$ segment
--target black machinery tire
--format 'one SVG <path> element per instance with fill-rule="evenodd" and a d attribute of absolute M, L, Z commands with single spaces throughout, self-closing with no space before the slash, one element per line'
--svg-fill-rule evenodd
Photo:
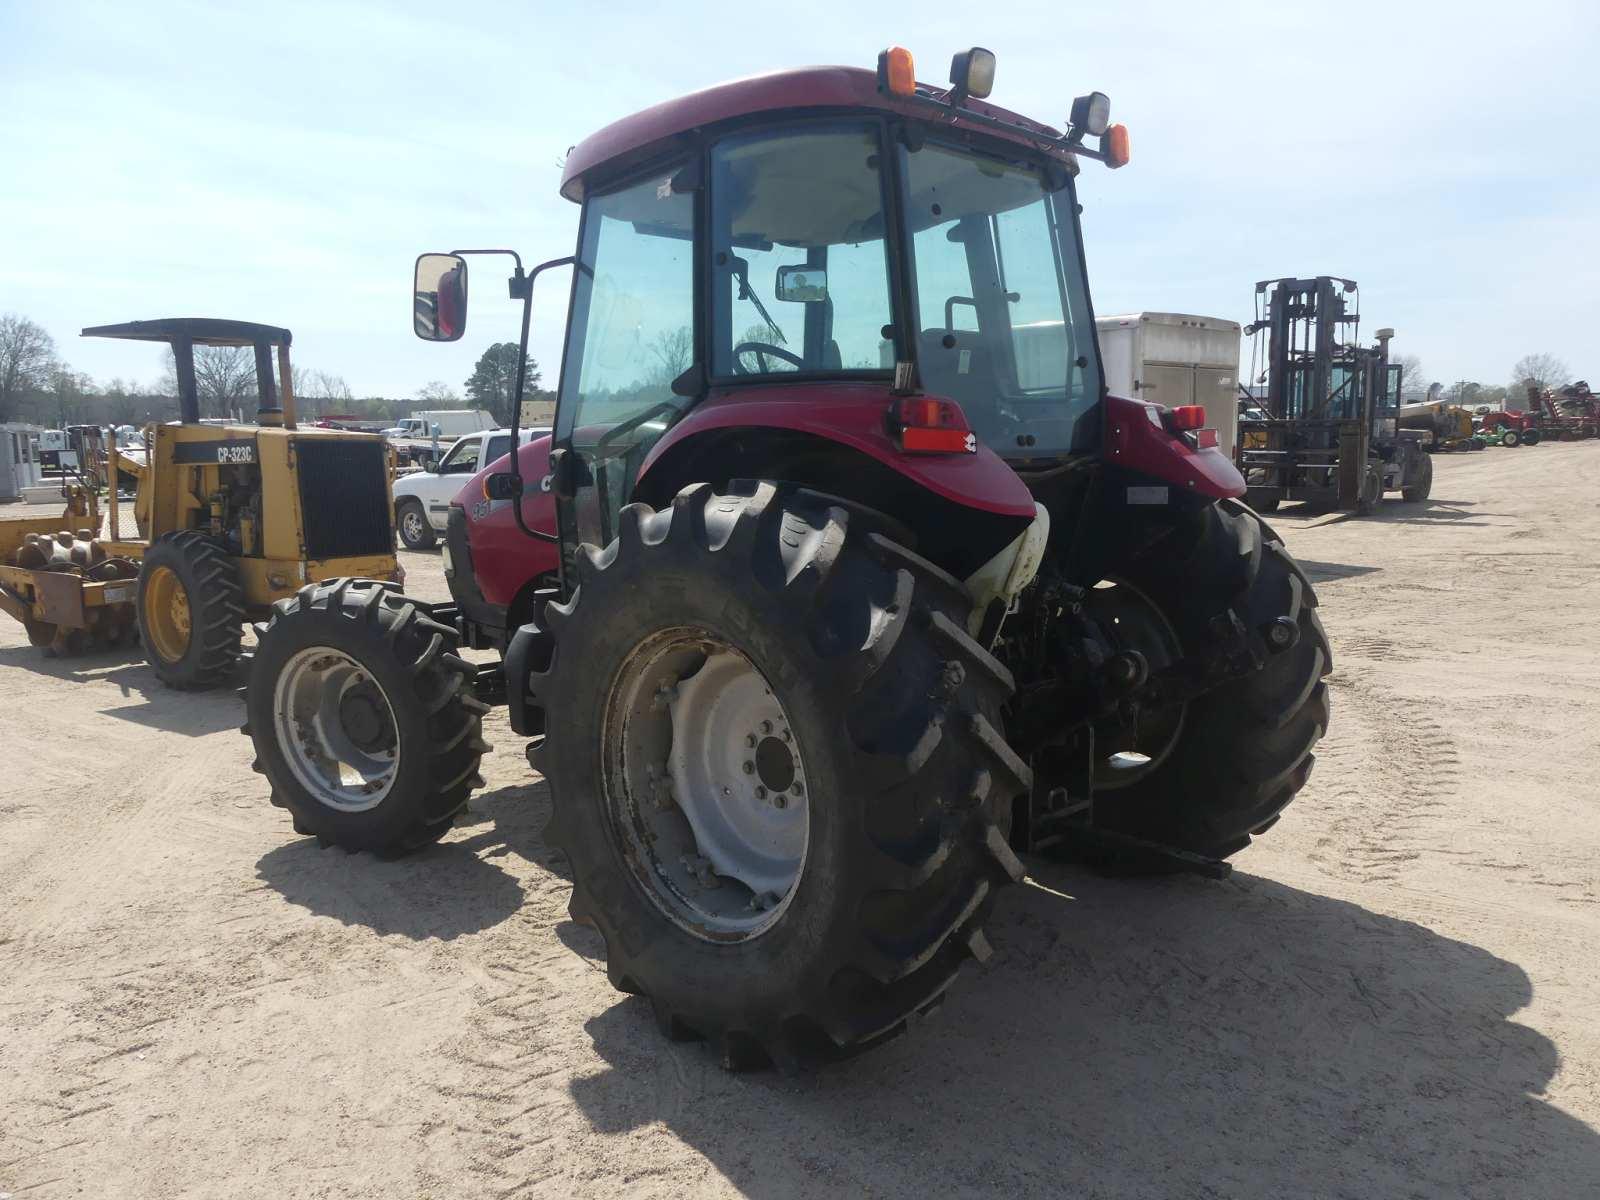
<path fill-rule="evenodd" d="M 1503 430 L 1501 436 L 1501 445 L 1508 448 L 1513 448 L 1517 447 L 1521 444 L 1523 439 L 1517 430 L 1508 427 Z"/>
<path fill-rule="evenodd" d="M 707 484 L 690 485 L 659 513 L 639 503 L 622 510 L 619 537 L 604 552 L 582 545 L 576 555 L 578 587 L 568 602 L 547 608 L 552 657 L 528 681 L 549 733 L 529 754 L 550 786 L 554 813 L 545 837 L 568 855 L 573 871 L 572 917 L 604 936 L 610 981 L 621 991 L 647 996 L 667 1037 L 707 1039 L 729 1070 L 830 1058 L 872 1045 L 903 1030 L 908 1017 L 934 1008 L 966 959 L 989 955 L 982 928 L 998 886 L 1022 879 L 1023 868 L 1007 845 L 1013 798 L 1030 786 L 1030 771 L 1002 739 L 1000 708 L 1014 686 L 1009 672 L 966 634 L 969 601 L 957 581 L 879 532 L 868 517 L 806 491 L 736 480 L 723 495 Z M 638 876 L 650 870 L 615 823 L 605 760 L 620 751 L 601 743 L 614 687 L 653 639 L 670 630 L 702 632 L 737 650 L 768 680 L 793 728 L 807 783 L 807 846 L 782 908 L 759 933 L 720 942 L 692 932 Z"/>
<path fill-rule="evenodd" d="M 163 683 L 178 689 L 201 690 L 220 686 L 233 680 L 240 655 L 245 611 L 236 562 L 222 546 L 196 531 L 186 530 L 164 534 L 153 542 L 141 560 L 137 604 L 140 637 L 152 666 Z M 152 639 L 150 625 L 155 616 L 146 606 L 151 580 L 161 571 L 171 571 L 186 598 L 189 634 L 184 652 L 170 659 L 162 653 L 160 639 Z"/>
<path fill-rule="evenodd" d="M 1189 654 L 1211 643 L 1218 626 L 1239 622 L 1266 658 L 1263 666 L 1190 703 L 1177 742 L 1157 767 L 1130 787 L 1096 794 L 1094 824 L 1116 833 L 1217 858 L 1234 853 L 1272 825 L 1305 784 L 1314 764 L 1313 748 L 1329 726 L 1329 695 L 1324 678 L 1331 669 L 1331 647 L 1316 612 L 1317 598 L 1308 578 L 1270 527 L 1240 502 L 1224 501 L 1204 511 L 1199 530 L 1180 528 L 1142 555 L 1127 575 L 1164 612 Z M 1261 633 L 1284 616 L 1295 622 L 1300 635 L 1291 647 L 1272 654 Z"/>
<path fill-rule="evenodd" d="M 1428 499 L 1433 481 L 1433 462 L 1431 457 L 1425 455 L 1422 459 L 1417 481 L 1402 488 L 1402 498 L 1408 502 L 1418 502 Z"/>
<path fill-rule="evenodd" d="M 1526 445 L 1531 446 L 1539 444 L 1543 437 L 1542 431 L 1536 428 L 1527 430 L 1523 436 L 1523 440 Z"/>
<path fill-rule="evenodd" d="M 456 630 L 433 618 L 432 605 L 409 598 L 385 582 L 344 578 L 305 586 L 295 597 L 276 602 L 270 621 L 255 626 L 259 641 L 248 674 L 246 732 L 252 739 L 257 757 L 252 768 L 268 777 L 273 805 L 290 810 L 295 832 L 317 837 L 321 843 L 391 858 L 430 845 L 445 834 L 482 780 L 479 771 L 482 755 L 491 748 L 482 739 L 482 716 L 489 708 L 471 692 L 475 668 L 457 655 Z M 327 803 L 295 773 L 281 740 L 276 713 L 280 678 L 298 654 L 313 648 L 327 648 L 356 661 L 389 704 L 394 727 L 386 732 L 399 752 L 393 782 L 379 804 L 361 811 L 346 811 Z"/>
<path fill-rule="evenodd" d="M 1275 493 L 1265 492 L 1257 492 L 1252 489 L 1247 493 L 1246 500 L 1250 507 L 1261 513 L 1272 513 L 1277 511 L 1281 502 L 1281 496 Z"/>
<path fill-rule="evenodd" d="M 404 498 L 396 505 L 396 526 L 401 542 L 407 549 L 420 551 L 433 548 L 437 542 L 437 536 L 420 501 L 412 498 Z M 407 521 L 410 516 L 415 516 L 416 522 Z"/>
<path fill-rule="evenodd" d="M 482 780 L 478 773 L 482 755 L 491 748 L 481 738 L 482 717 L 489 707 L 471 693 L 472 666 L 458 656 L 456 630 L 432 618 L 432 606 L 409 598 L 384 582 L 345 578 L 305 586 L 294 598 L 276 602 L 271 620 L 255 627 L 259 640 L 250 671 L 244 732 L 252 737 L 257 756 L 252 768 L 268 776 L 273 804 L 290 810 L 296 833 L 316 836 L 322 844 L 393 857 L 430 845 L 445 834 Z M 394 783 L 379 804 L 360 812 L 342 811 L 324 802 L 291 769 L 275 722 L 278 678 L 297 653 L 323 646 L 357 661 L 390 704 L 394 720 L 393 741 L 399 752 Z"/>
<path fill-rule="evenodd" d="M 1384 494 L 1382 467 L 1376 464 L 1369 464 L 1363 479 L 1356 509 L 1357 515 L 1370 515 L 1381 506 Z"/>

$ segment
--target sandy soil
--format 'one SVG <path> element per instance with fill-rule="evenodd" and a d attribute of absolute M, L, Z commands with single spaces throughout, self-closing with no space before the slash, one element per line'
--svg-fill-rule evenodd
<path fill-rule="evenodd" d="M 1334 724 L 1309 787 L 1272 834 L 1239 856 L 1231 881 L 1110 882 L 1045 861 L 1003 900 L 990 932 L 997 958 L 961 981 L 940 1014 L 885 1050 L 802 1079 L 722 1074 L 702 1048 L 663 1042 L 643 1005 L 609 989 L 590 933 L 567 922 L 564 865 L 540 841 L 549 800 L 497 714 L 485 790 L 447 843 L 399 864 L 343 855 L 294 836 L 252 772 L 237 696 L 170 693 L 137 661 L 44 661 L 8 622 L 0 636 L 0 1192 L 14 1196 L 543 1197 L 630 1195 L 1236 1197 L 1584 1197 L 1600 1186 L 1600 450 L 1585 442 L 1439 459 L 1434 501 L 1362 521 L 1282 515 L 1274 521 L 1316 576 L 1335 649 Z M 407 555 L 416 590 L 441 590 L 436 555 Z"/>

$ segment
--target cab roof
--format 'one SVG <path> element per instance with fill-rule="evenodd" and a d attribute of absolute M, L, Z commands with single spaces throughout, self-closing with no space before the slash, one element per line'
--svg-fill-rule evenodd
<path fill-rule="evenodd" d="M 561 185 L 562 196 L 579 203 L 596 177 L 609 177 L 685 143 L 704 129 L 751 115 L 813 110 L 875 110 L 928 121 L 928 109 L 880 90 L 876 71 L 856 67 L 822 66 L 777 71 L 723 83 L 656 105 L 609 124 L 576 145 L 566 159 Z M 965 110 L 1019 126 L 1013 131 L 962 120 L 960 107 L 940 123 L 958 128 L 981 128 L 988 134 L 1024 145 L 1046 148 L 1044 142 L 1061 138 L 1061 132 L 980 100 L 967 98 Z M 939 90 L 919 84 L 917 90 L 927 96 L 943 95 Z"/>
<path fill-rule="evenodd" d="M 83 328 L 81 336 L 151 341 L 171 341 L 176 338 L 185 338 L 195 345 L 226 346 L 251 346 L 259 344 L 289 347 L 293 336 L 288 329 L 250 322 L 210 318 L 165 318 Z"/>

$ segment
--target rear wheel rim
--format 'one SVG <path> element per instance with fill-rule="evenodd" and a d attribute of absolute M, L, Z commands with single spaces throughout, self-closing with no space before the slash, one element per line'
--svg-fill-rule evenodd
<path fill-rule="evenodd" d="M 314 646 L 297 651 L 284 666 L 275 685 L 273 707 L 276 741 L 293 776 L 318 802 L 337 811 L 354 813 L 370 810 L 386 799 L 398 776 L 400 757 L 394 708 L 379 683 L 356 659 L 332 647 Z"/>
<path fill-rule="evenodd" d="M 1131 721 L 1102 722 L 1096 726 L 1095 791 L 1109 791 L 1139 783 L 1165 763 L 1183 736 L 1189 706 L 1185 701 L 1173 701 L 1163 704 L 1141 706 Z M 1158 673 L 1183 657 L 1182 641 L 1168 617 L 1147 594 L 1123 580 L 1105 580 L 1089 591 L 1084 610 L 1095 619 L 1119 651 L 1136 651 L 1143 657 L 1150 674 Z"/>
<path fill-rule="evenodd" d="M 640 643 L 622 664 L 608 697 L 604 725 L 604 796 L 609 827 L 637 882 L 655 906 L 682 929 L 701 939 L 722 943 L 747 941 L 769 930 L 788 908 L 803 876 L 810 834 L 810 792 L 798 734 L 769 682 L 746 655 L 719 637 L 697 628 L 662 631 Z"/>
<path fill-rule="evenodd" d="M 152 648 L 163 661 L 171 663 L 182 661 L 188 651 L 192 634 L 192 618 L 187 591 L 177 573 L 167 566 L 157 566 L 151 573 L 147 584 L 143 603 Z"/>

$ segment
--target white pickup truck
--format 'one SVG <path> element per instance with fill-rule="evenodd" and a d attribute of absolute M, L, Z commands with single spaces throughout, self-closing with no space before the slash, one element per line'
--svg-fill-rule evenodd
<path fill-rule="evenodd" d="M 468 434 L 453 443 L 435 468 L 408 473 L 397 478 L 393 486 L 396 526 L 402 543 L 408 550 L 430 549 L 445 530 L 450 503 L 468 480 L 482 469 L 510 453 L 511 430 L 504 428 Z M 524 444 L 551 431 L 548 427 L 518 429 L 518 441 Z"/>
<path fill-rule="evenodd" d="M 492 430 L 494 426 L 493 416 L 485 410 L 449 409 L 416 412 L 404 418 L 395 426 L 383 430 L 383 434 L 390 442 L 402 463 L 415 463 L 430 468 L 443 449 L 448 447 L 455 438 L 467 434 Z"/>

